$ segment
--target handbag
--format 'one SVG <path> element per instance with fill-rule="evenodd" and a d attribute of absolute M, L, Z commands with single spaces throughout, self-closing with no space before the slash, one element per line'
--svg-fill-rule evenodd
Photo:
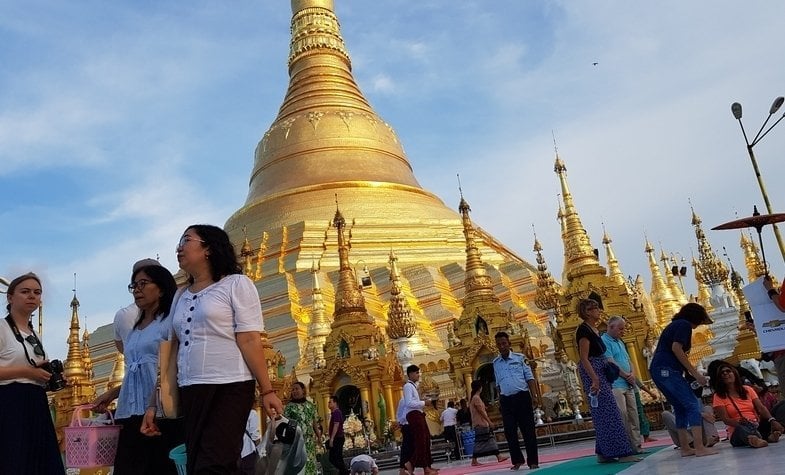
<path fill-rule="evenodd" d="M 619 378 L 620 374 L 620 370 L 618 366 L 610 362 L 606 362 L 604 369 L 604 373 L 607 380 L 611 384 Z"/>

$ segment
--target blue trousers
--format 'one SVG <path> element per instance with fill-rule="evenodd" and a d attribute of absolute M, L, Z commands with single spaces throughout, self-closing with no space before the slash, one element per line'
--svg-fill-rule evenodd
<path fill-rule="evenodd" d="M 650 367 L 650 373 L 655 384 L 658 388 L 665 396 L 668 402 L 672 405 L 674 412 L 676 427 L 682 429 L 701 426 L 702 422 L 701 413 L 701 406 L 700 402 L 693 392 L 688 381 L 683 377 L 683 370 L 664 367 Z"/>

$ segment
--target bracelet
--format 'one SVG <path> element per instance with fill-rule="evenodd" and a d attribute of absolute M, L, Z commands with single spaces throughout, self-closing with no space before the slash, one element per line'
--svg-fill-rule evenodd
<path fill-rule="evenodd" d="M 771 300 L 774 296 L 778 295 L 778 291 L 775 289 L 769 289 L 768 292 L 768 296 Z"/>
<path fill-rule="evenodd" d="M 776 421 L 776 418 L 774 417 L 770 417 L 768 420 L 768 422 Z"/>
<path fill-rule="evenodd" d="M 275 393 L 276 391 L 277 390 L 270 388 L 272 389 L 267 390 L 262 392 L 260 396 L 263 397 L 264 397 L 269 394 Z"/>

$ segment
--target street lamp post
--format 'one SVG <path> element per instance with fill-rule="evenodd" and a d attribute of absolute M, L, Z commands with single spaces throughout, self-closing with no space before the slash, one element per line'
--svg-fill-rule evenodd
<path fill-rule="evenodd" d="M 742 107 L 740 103 L 734 102 L 731 106 L 731 110 L 734 117 L 738 121 L 742 131 L 748 152 L 768 214 L 773 214 L 773 210 L 752 148 L 758 143 L 780 122 L 785 118 L 785 113 L 764 131 L 764 129 L 773 115 L 778 111 L 785 101 L 785 97 L 779 96 L 773 102 L 770 108 L 768 116 L 751 142 L 749 141 L 742 122 Z M 783 259 L 785 262 L 785 245 L 777 225 L 773 223 L 773 230 Z"/>

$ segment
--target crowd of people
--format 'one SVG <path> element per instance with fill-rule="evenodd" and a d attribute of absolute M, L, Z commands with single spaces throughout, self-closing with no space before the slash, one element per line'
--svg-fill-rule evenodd
<path fill-rule="evenodd" d="M 316 405 L 307 398 L 306 384 L 294 382 L 285 408 L 270 384 L 260 334 L 264 330 L 259 296 L 253 282 L 243 274 L 228 235 L 215 225 L 191 225 L 185 230 L 176 247 L 177 261 L 189 280 L 178 290 L 173 275 L 153 258 L 134 263 L 128 288 L 135 302 L 117 312 L 114 323 L 116 348 L 125 356 L 125 377 L 120 385 L 94 398 L 95 411 L 104 411 L 116 400 L 115 419 L 121 427 L 114 468 L 115 475 L 178 473 L 168 454 L 172 448 L 184 442 L 187 455 L 187 473 L 255 473 L 261 437 L 258 413 L 252 408 L 257 397 L 267 415 L 282 415 L 300 427 L 307 457 L 301 474 L 316 475 L 322 443 L 328 459 L 339 475 L 378 473 L 376 462 L 365 454 L 353 458 L 347 467 L 344 458 L 344 416 L 334 395 L 329 398 L 329 417 L 323 434 Z M 693 329 L 713 322 L 704 308 L 695 302 L 684 305 L 662 331 L 648 367 L 653 382 L 672 408 L 661 417 L 682 457 L 715 455 L 720 436 L 714 423 L 723 422 L 732 446 L 760 448 L 779 441 L 785 428 L 775 415 L 785 411 L 764 382 L 723 360 L 712 361 L 706 375 L 689 361 Z M 28 272 L 8 284 L 6 324 L 0 326 L 0 423 L 15 430 L 0 432 L 0 459 L 8 473 L 65 474 L 46 395 L 53 371 L 42 344 L 31 324 L 31 314 L 41 305 L 42 283 L 36 275 Z M 640 461 L 644 442 L 649 439 L 649 425 L 641 406 L 640 389 L 651 393 L 637 374 L 624 339 L 627 322 L 616 315 L 607 320 L 604 334 L 598 329 L 603 314 L 598 300 L 580 300 L 576 311 L 582 322 L 575 332 L 579 372 L 595 432 L 595 452 L 599 463 Z M 480 457 L 495 456 L 497 464 L 508 460 L 499 450 L 495 434 L 497 428 L 488 413 L 484 390 L 493 384 L 491 394 L 497 395 L 512 470 L 540 468 L 534 412 L 543 402 L 537 382 L 524 354 L 512 351 L 509 334 L 500 331 L 494 336 L 498 354 L 492 361 L 494 381 L 473 380 L 469 400 L 450 401 L 440 416 L 444 439 L 452 444 L 452 459 L 460 458 L 463 432 L 474 433 L 471 465 L 481 465 Z M 408 366 L 395 418 L 401 430 L 400 475 L 437 475 L 430 448 L 431 437 L 425 415 L 426 400 L 419 394 L 420 367 Z M 177 367 L 178 418 L 165 414 L 159 365 L 164 357 L 163 348 L 169 348 Z M 710 386 L 712 402 L 704 406 L 700 397 Z M 780 294 L 773 288 L 769 294 L 779 306 Z"/>

